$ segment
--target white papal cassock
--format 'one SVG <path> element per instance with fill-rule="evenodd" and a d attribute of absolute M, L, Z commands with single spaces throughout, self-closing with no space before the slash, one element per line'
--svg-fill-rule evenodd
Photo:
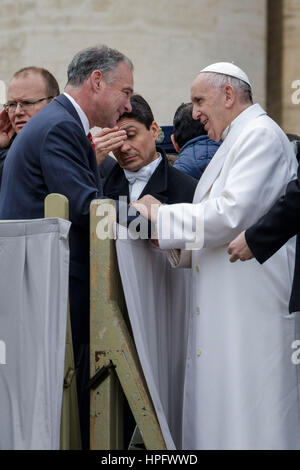
<path fill-rule="evenodd" d="M 291 240 L 262 266 L 255 260 L 230 264 L 227 252 L 228 243 L 265 213 L 284 192 L 288 181 L 294 178 L 297 164 L 294 154 L 286 137 L 279 127 L 270 119 L 259 105 L 249 107 L 235 119 L 223 134 L 224 141 L 207 168 L 197 187 L 193 204 L 180 204 L 160 207 L 158 218 L 159 247 L 170 250 L 169 257 L 173 266 L 190 266 L 192 270 L 191 291 L 192 308 L 190 312 L 188 346 L 184 398 L 183 449 L 300 449 L 300 437 L 299 382 L 297 385 L 297 365 L 292 362 L 293 344 L 297 337 L 297 314 L 288 315 L 288 304 L 293 273 L 294 255 L 294 240 Z M 193 250 L 185 250 L 187 242 L 196 244 Z M 182 231 L 182 220 L 186 225 Z"/>

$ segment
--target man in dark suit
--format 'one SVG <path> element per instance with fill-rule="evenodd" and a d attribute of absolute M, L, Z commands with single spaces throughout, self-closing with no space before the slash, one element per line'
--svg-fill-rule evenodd
<path fill-rule="evenodd" d="M 124 113 L 119 119 L 118 124 L 120 129 L 126 131 L 127 138 L 120 147 L 113 151 L 120 165 L 116 165 L 108 176 L 104 185 L 104 195 L 116 200 L 119 196 L 127 196 L 127 201 L 135 201 L 145 194 L 151 194 L 161 202 L 165 204 L 173 204 L 183 202 L 192 202 L 195 189 L 197 185 L 197 180 L 183 173 L 169 165 L 168 160 L 163 150 L 156 147 L 155 143 L 159 132 L 159 127 L 154 118 L 150 106 L 140 95 L 133 95 L 130 100 L 132 111 Z"/>
<path fill-rule="evenodd" d="M 298 167 L 298 175 L 297 179 L 293 180 L 288 184 L 285 195 L 280 198 L 267 213 L 248 229 L 242 233 L 231 242 L 228 248 L 228 252 L 230 255 L 230 261 L 234 262 L 239 259 L 245 261 L 255 257 L 261 264 L 267 260 L 275 253 L 293 236 L 297 234 L 296 247 L 296 257 L 293 282 L 289 306 L 290 313 L 300 311 L 300 240 L 299 236 L 300 232 L 300 167 Z"/>
<path fill-rule="evenodd" d="M 52 192 L 64 194 L 69 200 L 70 218 L 72 224 L 70 234 L 70 309 L 81 419 L 82 429 L 86 429 L 82 436 L 84 448 L 88 448 L 88 396 L 83 391 L 88 374 L 89 338 L 89 207 L 92 199 L 103 197 L 102 186 L 98 172 L 94 150 L 89 140 L 89 129 L 95 126 L 102 128 L 96 145 L 101 147 L 103 139 L 106 154 L 107 150 L 121 144 L 126 138 L 126 132 L 115 127 L 118 119 L 125 112 L 131 112 L 130 98 L 133 92 L 132 62 L 119 52 L 106 46 L 101 46 L 86 49 L 75 55 L 68 68 L 68 80 L 65 92 L 45 107 L 25 125 L 12 144 L 5 161 L 0 198 L 0 219 L 27 219 L 44 217 L 44 198 Z"/>

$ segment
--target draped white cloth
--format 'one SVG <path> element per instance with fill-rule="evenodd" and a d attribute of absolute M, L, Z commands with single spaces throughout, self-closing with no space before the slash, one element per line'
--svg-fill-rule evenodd
<path fill-rule="evenodd" d="M 139 357 L 166 444 L 168 449 L 180 448 L 181 438 L 184 374 L 187 340 L 187 317 L 185 313 L 189 311 L 189 297 L 186 293 L 189 276 L 189 270 L 176 270 L 172 269 L 164 253 L 146 240 L 117 239 L 116 244 L 119 267 L 130 320 Z"/>
<path fill-rule="evenodd" d="M 60 219 L 43 219 L 39 220 L 0 222 L 0 341 L 5 347 L 5 361 L 0 359 L 0 449 L 19 449 L 23 450 L 42 449 L 59 449 L 60 435 L 60 423 L 63 383 L 68 290 L 69 252 L 67 239 L 70 223 Z"/>

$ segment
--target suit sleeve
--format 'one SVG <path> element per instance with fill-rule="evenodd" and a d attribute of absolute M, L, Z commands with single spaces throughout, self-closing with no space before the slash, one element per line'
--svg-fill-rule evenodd
<path fill-rule="evenodd" d="M 246 231 L 245 235 L 247 243 L 255 257 L 261 264 L 272 256 L 277 251 L 293 236 L 300 232 L 300 170 L 298 166 L 298 178 L 290 182 L 287 187 L 285 195 L 280 198 L 265 215 L 261 217 L 257 223 L 252 226 Z"/>
<path fill-rule="evenodd" d="M 67 121 L 54 126 L 50 129 L 45 138 L 42 146 L 40 159 L 45 181 L 49 191 L 63 194 L 69 199 L 70 217 L 73 223 L 84 227 L 88 227 L 89 208 L 91 200 L 102 197 L 102 190 L 93 167 L 94 162 L 89 161 L 90 150 L 88 140 L 84 138 L 82 130 L 76 127 L 73 122 Z"/>

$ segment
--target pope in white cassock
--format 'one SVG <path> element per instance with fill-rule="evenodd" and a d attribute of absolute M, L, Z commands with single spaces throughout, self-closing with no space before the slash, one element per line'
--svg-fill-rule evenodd
<path fill-rule="evenodd" d="M 193 119 L 200 119 L 211 139 L 224 141 L 204 173 L 196 189 L 193 204 L 160 205 L 152 196 L 146 196 L 132 205 L 157 223 L 159 247 L 169 250 L 168 256 L 173 267 L 191 267 L 191 308 L 189 322 L 188 353 L 186 366 L 183 417 L 183 449 L 300 449 L 300 397 L 296 366 L 292 359 L 296 336 L 296 314 L 289 315 L 288 306 L 294 263 L 294 239 L 291 240 L 263 265 L 253 261 L 233 264 L 228 261 L 227 245 L 235 236 L 258 220 L 285 191 L 286 185 L 296 174 L 296 158 L 285 134 L 258 104 L 253 104 L 249 79 L 241 69 L 230 63 L 217 63 L 203 69 L 192 84 Z"/>

